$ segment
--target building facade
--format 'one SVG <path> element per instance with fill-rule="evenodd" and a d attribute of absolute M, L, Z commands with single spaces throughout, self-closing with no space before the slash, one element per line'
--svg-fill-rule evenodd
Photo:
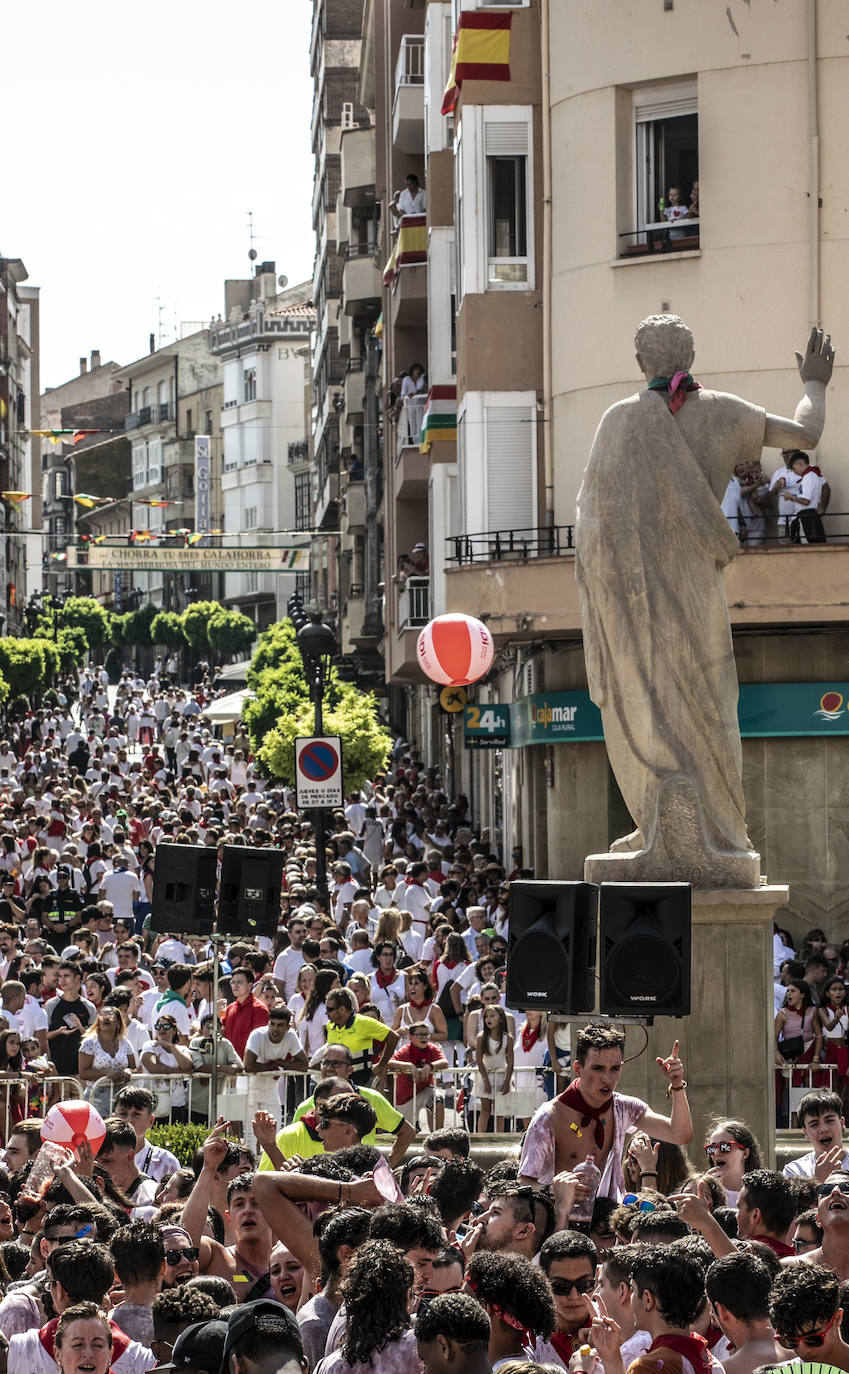
<path fill-rule="evenodd" d="M 30 498 L 19 501 L 7 496 L 0 504 L 3 540 L 3 565 L 0 569 L 0 633 L 16 633 L 24 624 L 22 613 L 29 596 L 42 587 L 41 516 L 40 440 L 29 432 L 38 427 L 39 363 L 39 288 L 25 285 L 29 274 L 20 258 L 0 258 L 0 491 L 21 493 Z"/>
<path fill-rule="evenodd" d="M 223 462 L 221 476 L 224 531 L 241 535 L 243 543 L 285 544 L 301 517 L 305 532 L 311 523 L 310 511 L 304 509 L 304 494 L 309 497 L 309 458 L 304 415 L 304 356 L 315 325 L 311 281 L 279 292 L 275 264 L 261 263 L 252 280 L 226 282 L 225 318 L 210 325 L 210 350 L 222 366 L 222 410 Z M 253 618 L 260 630 L 284 616 L 286 601 L 295 588 L 295 574 L 246 572 L 225 574 L 222 600 Z"/>

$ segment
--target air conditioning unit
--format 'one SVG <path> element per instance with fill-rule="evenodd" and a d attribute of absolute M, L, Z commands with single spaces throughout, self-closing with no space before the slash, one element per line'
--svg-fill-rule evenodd
<path fill-rule="evenodd" d="M 520 696 L 528 696 L 545 690 L 543 684 L 542 660 L 538 658 L 532 658 L 523 663 L 521 671 Z"/>

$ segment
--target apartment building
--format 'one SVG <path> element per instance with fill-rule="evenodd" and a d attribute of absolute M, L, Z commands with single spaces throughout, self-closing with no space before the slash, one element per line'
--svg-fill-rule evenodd
<path fill-rule="evenodd" d="M 68 568 L 67 551 L 73 545 L 76 524 L 73 497 L 76 491 L 99 496 L 112 495 L 112 483 L 121 476 L 121 463 L 111 449 L 111 434 L 89 435 L 82 443 L 98 445 L 103 465 L 87 464 L 88 485 L 74 483 L 74 459 L 79 445 L 74 443 L 72 434 L 55 442 L 41 435 L 41 481 L 45 586 L 55 596 L 71 595 L 77 584 L 73 571 Z M 102 362 L 99 349 L 92 349 L 89 355 L 80 357 L 78 374 L 57 386 L 46 388 L 41 396 L 38 428 L 49 431 L 76 430 L 116 430 L 122 437 L 128 404 L 123 384 L 115 376 L 121 366 L 113 360 Z M 109 491 L 104 490 L 101 474 Z"/>
<path fill-rule="evenodd" d="M 0 633 L 19 632 L 23 624 L 22 611 L 29 596 L 42 585 L 40 525 L 41 519 L 40 440 L 29 431 L 37 427 L 39 382 L 39 288 L 25 285 L 29 275 L 21 259 L 0 257 L 0 491 L 26 493 L 30 498 L 19 502 L 7 497 L 0 504 L 0 528 L 3 534 L 3 563 L 0 569 Z"/>
<path fill-rule="evenodd" d="M 210 353 L 208 330 L 201 329 L 156 350 L 152 343 L 149 354 L 119 369 L 114 378 L 127 389 L 129 410 L 124 427 L 131 440 L 130 529 L 159 537 L 174 529 L 195 529 L 195 435 L 210 434 L 213 505 L 220 485 L 222 443 L 218 417 L 221 407 L 221 369 L 219 360 Z M 164 609 L 183 611 L 192 599 L 216 594 L 205 575 L 152 571 L 133 573 L 130 588 Z M 220 504 L 210 511 L 211 528 L 220 528 L 224 519 Z"/>
<path fill-rule="evenodd" d="M 304 520 L 304 496 L 309 497 L 309 458 L 304 415 L 304 363 L 316 319 L 312 301 L 312 281 L 280 291 L 274 262 L 262 262 L 251 279 L 225 282 L 225 319 L 210 324 L 210 354 L 221 362 L 223 395 L 220 424 L 223 437 L 223 464 L 220 477 L 223 500 L 223 530 L 240 535 L 244 544 L 285 544 L 299 517 Z M 295 589 L 295 573 L 225 573 L 222 600 L 255 620 L 260 630 L 284 616 L 286 601 Z M 308 510 L 302 528 L 309 528 Z"/>
<path fill-rule="evenodd" d="M 694 375 L 704 385 L 743 396 L 774 414 L 792 415 L 801 395 L 794 357 L 814 323 L 833 329 L 837 346 L 844 303 L 849 174 L 842 151 L 849 57 L 839 7 L 824 0 L 789 6 L 758 1 L 716 9 L 679 2 L 624 8 L 614 0 L 534 3 L 512 11 L 509 91 L 526 27 L 542 73 L 538 134 L 534 91 L 529 89 L 528 232 L 538 246 L 533 267 L 540 290 L 538 415 L 529 479 L 512 484 L 516 510 L 491 504 L 495 471 L 487 439 L 477 468 L 469 460 L 468 438 L 461 438 L 459 460 L 463 531 L 446 574 L 448 608 L 484 614 L 499 652 L 495 671 L 472 699 L 508 710 L 512 748 L 464 753 L 466 783 L 507 852 L 519 843 L 526 864 L 554 877 L 580 879 L 585 858 L 631 828 L 601 741 L 599 720 L 587 696 L 572 548 L 576 496 L 596 425 L 607 406 L 643 387 L 634 359 L 634 327 L 647 314 L 671 310 L 687 320 L 697 340 Z M 724 575 L 741 685 L 740 710 L 749 831 L 770 880 L 791 883 L 787 924 L 797 933 L 821 924 L 830 937 L 844 934 L 848 854 L 842 783 L 849 755 L 845 602 L 849 588 L 849 489 L 843 453 L 847 402 L 839 354 L 823 438 L 814 458 L 832 486 L 824 546 L 781 543 L 774 523 L 765 542 L 746 545 Z M 500 354 L 513 370 L 532 349 L 513 347 L 514 326 L 484 332 L 475 324 L 478 294 L 463 319 L 468 271 L 458 281 L 458 406 L 470 420 L 464 372 L 470 352 Z M 469 132 L 488 163 L 487 106 L 468 107 L 482 87 L 464 81 L 455 113 L 454 155 L 458 204 L 468 199 L 475 157 L 461 150 Z M 673 186 L 696 211 L 674 238 L 660 214 Z M 778 452 L 763 451 L 766 477 L 783 465 Z M 476 189 L 483 207 L 494 183 Z M 517 387 L 531 400 L 531 377 Z M 482 304 L 506 297 L 486 291 Z"/>

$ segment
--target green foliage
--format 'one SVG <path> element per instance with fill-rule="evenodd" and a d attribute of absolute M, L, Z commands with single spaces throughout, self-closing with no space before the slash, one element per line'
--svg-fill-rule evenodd
<path fill-rule="evenodd" d="M 358 789 L 384 767 L 392 744 L 392 738 L 379 722 L 375 697 L 372 693 L 363 693 L 352 684 L 336 682 L 336 704 L 324 711 L 324 732 L 329 735 L 339 735 L 342 741 L 344 786 L 347 790 Z M 313 705 L 305 699 L 295 713 L 281 715 L 258 749 L 258 757 L 264 769 L 272 776 L 290 784 L 294 783 L 294 744 L 296 737 L 313 735 L 314 719 Z"/>
<path fill-rule="evenodd" d="M 182 617 L 183 631 L 188 642 L 194 649 L 204 649 L 209 647 L 208 628 L 209 621 L 216 615 L 222 613 L 222 608 L 219 602 L 206 601 L 195 603 L 184 612 Z"/>
<path fill-rule="evenodd" d="M 85 630 L 77 625 L 59 629 L 58 640 L 58 646 L 62 672 L 71 673 L 87 661 L 90 649 Z"/>
<path fill-rule="evenodd" d="M 156 607 L 151 603 L 147 603 L 137 610 L 124 617 L 123 642 L 128 645 L 146 645 L 151 643 L 151 626 L 158 613 Z"/>
<path fill-rule="evenodd" d="M 92 597 L 69 597 L 55 612 L 60 628 L 78 628 L 84 631 L 89 649 L 96 649 L 109 642 L 110 632 L 110 615 L 100 603 Z"/>
<path fill-rule="evenodd" d="M 153 619 L 150 626 L 150 635 L 154 644 L 172 648 L 179 648 L 185 646 L 186 642 L 181 616 L 175 612 L 161 611 Z"/>
<path fill-rule="evenodd" d="M 58 655 L 54 652 L 48 655 L 47 649 L 48 641 L 40 638 L 17 638 L 6 636 L 0 638 L 0 671 L 15 696 L 31 697 L 39 693 L 48 683 L 50 675 L 48 665 L 58 664 Z"/>
<path fill-rule="evenodd" d="M 119 648 L 127 643 L 126 634 L 132 613 L 112 614 L 110 626 L 110 642 L 113 648 Z"/>
<path fill-rule="evenodd" d="M 151 1144 L 170 1150 L 178 1159 L 182 1167 L 190 1168 L 195 1151 L 203 1145 L 209 1134 L 209 1127 L 202 1124 L 176 1123 L 171 1124 L 153 1124 L 145 1134 Z"/>
<path fill-rule="evenodd" d="M 8 700 L 10 693 L 10 688 L 9 684 L 4 677 L 0 673 L 0 706 Z"/>
<path fill-rule="evenodd" d="M 264 670 L 289 666 L 296 667 L 299 674 L 303 675 L 302 662 L 292 622 L 288 619 L 274 623 L 260 635 L 247 677 L 247 685 L 257 691 L 260 676 Z"/>
<path fill-rule="evenodd" d="M 249 617 L 235 610 L 226 610 L 222 608 L 209 620 L 207 628 L 209 646 L 221 654 L 232 654 L 247 651 L 256 636 L 257 630 L 255 622 Z"/>
<path fill-rule="evenodd" d="M 9 718 L 15 720 L 21 720 L 30 708 L 30 703 L 27 697 L 23 696 L 15 696 L 9 704 L 7 713 Z M 7 690 L 8 692 L 8 684 L 5 684 Z"/>

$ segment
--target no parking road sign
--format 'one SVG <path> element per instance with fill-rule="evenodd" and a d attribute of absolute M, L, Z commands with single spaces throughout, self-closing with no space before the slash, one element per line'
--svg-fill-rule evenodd
<path fill-rule="evenodd" d="M 342 758 L 341 737 L 301 737 L 295 740 L 296 801 L 298 806 L 303 808 L 342 807 L 344 803 L 342 772 Z"/>

